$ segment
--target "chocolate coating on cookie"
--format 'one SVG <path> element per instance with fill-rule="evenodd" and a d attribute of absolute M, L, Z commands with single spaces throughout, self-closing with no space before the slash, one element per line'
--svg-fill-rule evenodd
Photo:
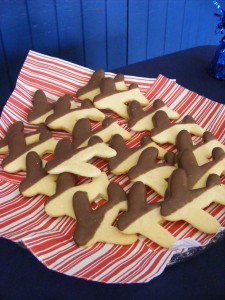
<path fill-rule="evenodd" d="M 190 190 L 188 182 L 187 174 L 186 174 L 185 170 L 179 168 L 174 171 L 169 179 L 168 188 L 165 195 L 164 200 L 161 205 L 161 212 L 162 216 L 167 216 L 186 205 L 188 203 L 195 200 L 195 199 L 208 190 L 216 185 L 221 185 L 220 177 L 214 174 L 209 175 L 206 183 L 206 187 L 192 190 Z"/>
<path fill-rule="evenodd" d="M 111 96 L 118 93 L 119 94 L 124 92 L 119 91 L 119 93 L 116 89 L 116 86 L 114 80 L 111 78 L 105 78 L 101 81 L 100 86 L 101 93 L 99 95 L 95 96 L 94 101 L 94 103 L 103 99 L 106 97 Z M 137 84 L 131 84 L 128 89 L 129 90 L 135 89 L 139 87 L 138 86 Z"/>
<path fill-rule="evenodd" d="M 154 127 L 151 131 L 151 136 L 152 136 L 156 135 L 169 128 L 178 124 L 194 124 L 196 123 L 194 119 L 190 116 L 185 116 L 180 123 L 170 123 L 170 121 L 165 111 L 157 111 L 154 115 L 152 119 L 153 121 Z"/>
<path fill-rule="evenodd" d="M 204 144 L 213 140 L 215 140 L 215 137 L 211 132 L 207 131 L 204 132 L 202 137 L 203 139 L 203 143 L 202 143 L 195 145 L 193 143 L 191 136 L 189 132 L 185 130 L 183 130 L 179 132 L 176 139 L 176 145 L 179 152 L 185 149 L 195 150 L 196 149 Z"/>
<path fill-rule="evenodd" d="M 94 72 L 89 81 L 88 84 L 81 88 L 77 90 L 77 96 L 78 98 L 83 95 L 99 87 L 101 80 L 105 77 L 105 73 L 104 70 L 100 69 Z"/>
<path fill-rule="evenodd" d="M 98 136 L 93 136 L 89 139 L 88 144 L 88 146 L 92 146 L 98 143 L 102 143 L 103 142 L 101 138 Z"/>
<path fill-rule="evenodd" d="M 66 190 L 78 184 L 78 179 L 77 175 L 70 173 L 65 172 L 65 173 L 60 174 L 57 180 L 57 184 L 56 193 L 54 196 L 58 195 L 62 193 Z"/>
<path fill-rule="evenodd" d="M 179 152 L 185 149 L 190 149 L 192 150 L 194 146 L 192 140 L 191 136 L 188 131 L 184 130 L 183 130 L 179 132 L 176 138 L 176 145 L 177 149 Z"/>
<path fill-rule="evenodd" d="M 10 126 L 6 134 L 5 139 L 4 137 L 1 141 L 0 139 L 0 153 L 3 154 L 7 154 L 8 152 L 8 144 L 11 137 L 19 133 L 23 133 L 24 127 L 23 123 L 21 121 L 17 121 Z M 41 125 L 39 125 L 38 129 L 35 131 L 27 133 L 24 133 L 26 144 L 31 144 L 36 141 L 38 141 L 41 128 L 42 128 L 43 124 Z"/>
<path fill-rule="evenodd" d="M 73 112 L 78 111 L 85 109 L 94 108 L 94 106 L 90 100 L 88 99 L 83 100 L 80 107 L 78 108 L 71 109 L 70 107 L 71 105 L 71 99 L 69 99 L 69 97 L 63 97 L 59 100 L 58 100 L 54 108 L 54 113 L 49 116 L 48 116 L 46 120 L 46 124 L 48 125 L 59 118 Z"/>
<path fill-rule="evenodd" d="M 102 127 L 94 130 L 91 129 L 91 123 L 88 119 L 84 118 L 78 120 L 73 129 L 72 135 L 73 143 L 73 147 L 76 148 L 79 146 L 86 140 L 92 136 L 97 134 L 97 133 L 111 125 L 111 124 L 115 122 L 116 121 L 112 118 L 108 118 L 104 119 L 102 123 Z"/>
<path fill-rule="evenodd" d="M 42 165 L 42 161 L 38 154 L 36 152 L 32 151 L 28 153 L 26 157 L 26 166 L 27 176 L 25 180 L 21 182 L 20 186 L 19 187 L 20 192 L 22 193 L 43 178 L 48 175 Z"/>
<path fill-rule="evenodd" d="M 202 176 L 206 173 L 214 166 L 220 162 L 225 159 L 225 154 L 224 152 L 221 148 L 217 147 L 213 149 L 212 154 L 212 160 L 200 166 L 198 165 L 195 157 L 193 153 L 190 149 L 185 149 L 180 153 L 179 153 L 177 157 L 178 167 L 183 169 L 186 171 L 187 177 L 188 187 L 191 188 L 195 185 Z"/>
<path fill-rule="evenodd" d="M 45 166 L 45 170 L 48 172 L 52 169 L 61 164 L 73 156 L 74 156 L 80 152 L 98 143 L 102 143 L 102 139 L 101 138 L 97 136 L 92 136 L 94 137 L 91 137 L 88 143 L 88 146 L 79 148 L 74 147 L 73 143 L 68 139 L 62 139 L 57 143 L 54 154 L 54 159 L 50 161 L 49 160 Z"/>
<path fill-rule="evenodd" d="M 51 115 L 47 117 L 46 122 L 47 126 L 49 124 L 60 117 L 65 115 L 71 111 L 73 111 L 69 108 L 71 107 L 71 102 L 73 99 L 74 98 L 70 95 L 67 94 L 59 98 L 57 102 L 56 102 L 54 107 L 54 111 Z M 78 109 L 73 109 L 76 110 Z"/>
<path fill-rule="evenodd" d="M 203 134 L 203 139 L 206 144 L 208 142 L 216 139 L 214 135 L 210 132 L 209 131 L 205 131 Z"/>
<path fill-rule="evenodd" d="M 129 103 L 128 108 L 129 119 L 128 124 L 131 128 L 139 121 L 143 118 L 153 113 L 159 109 L 165 106 L 164 102 L 162 100 L 158 99 L 153 102 L 153 107 L 147 110 L 143 110 L 143 109 L 139 102 L 135 100 Z"/>
<path fill-rule="evenodd" d="M 119 164 L 135 152 L 138 149 L 132 148 L 128 148 L 123 138 L 118 134 L 117 134 L 112 137 L 112 138 L 109 145 L 114 149 L 117 151 L 117 155 L 109 160 L 109 169 L 112 170 L 116 168 Z"/>
<path fill-rule="evenodd" d="M 77 185 L 78 179 L 77 175 L 71 173 L 65 172 L 61 174 L 59 174 L 59 175 L 56 182 L 56 193 L 52 196 L 48 198 L 45 202 L 45 206 L 51 201 L 55 199 L 58 196 L 68 189 L 73 187 Z"/>
<path fill-rule="evenodd" d="M 0 142 L 0 148 L 2 148 L 8 145 L 8 140 L 9 142 L 10 136 L 11 136 L 15 134 L 23 132 L 24 128 L 24 126 L 22 122 L 23 121 L 18 121 L 16 122 L 11 125 L 10 126 L 6 134 L 5 138 L 1 139 Z"/>
<path fill-rule="evenodd" d="M 66 160 L 74 154 L 74 149 L 70 140 L 68 139 L 62 139 L 57 143 L 54 154 L 54 159 L 50 161 L 49 160 L 45 166 L 45 170 L 48 172 L 53 168 Z"/>
<path fill-rule="evenodd" d="M 105 215 L 108 211 L 119 203 L 126 200 L 126 194 L 119 184 L 114 182 L 109 184 L 107 191 L 109 200 L 106 203 L 95 210 L 91 209 L 88 197 L 86 192 L 76 192 L 73 197 L 73 204 L 74 210 L 77 220 L 77 226 L 75 230 L 74 237 L 75 242 L 79 245 L 82 246 L 86 245 L 94 236 L 97 230 L 100 226 L 103 220 Z"/>
<path fill-rule="evenodd" d="M 17 158 L 22 154 L 30 150 L 31 152 L 33 147 L 38 145 L 42 143 L 44 141 L 52 137 L 52 136 L 51 132 L 47 130 L 46 126 L 43 124 L 41 124 L 38 129 L 38 132 L 40 132 L 39 141 L 36 142 L 29 145 L 26 145 L 26 143 L 25 139 L 26 135 L 22 132 L 18 132 L 18 133 L 14 135 L 10 135 L 9 139 L 8 140 L 9 150 L 9 154 L 2 162 L 2 164 L 3 168 Z"/>
<path fill-rule="evenodd" d="M 147 194 L 145 186 L 142 182 L 137 182 L 133 184 L 127 197 L 128 199 L 128 208 L 127 212 L 124 212 L 117 222 L 117 227 L 122 231 L 139 218 L 153 209 L 160 206 L 160 203 L 153 203 L 147 204 L 146 202 Z"/>
<path fill-rule="evenodd" d="M 115 79 L 113 79 L 115 83 L 120 82 L 124 82 L 124 75 L 122 74 L 118 74 L 113 78 Z"/>
<path fill-rule="evenodd" d="M 154 169 L 157 168 L 165 166 L 172 166 L 175 162 L 175 154 L 171 152 L 166 153 L 165 158 L 165 162 L 161 163 L 157 162 L 158 153 L 158 149 L 153 147 L 150 147 L 144 150 L 139 158 L 137 165 L 133 167 L 128 171 L 128 175 L 131 180 L 137 178 L 138 176 L 148 172 L 149 171 Z"/>
<path fill-rule="evenodd" d="M 117 134 L 112 137 L 109 146 L 117 151 L 117 155 L 109 160 L 109 166 L 110 170 L 114 170 L 119 164 L 125 160 L 130 156 L 144 147 L 148 144 L 152 142 L 150 136 L 146 135 L 142 137 L 141 141 L 140 146 L 139 146 L 132 148 L 127 147 L 125 142 L 121 135 Z"/>
<path fill-rule="evenodd" d="M 32 110 L 28 113 L 28 121 L 31 122 L 36 119 L 53 109 L 55 104 L 53 103 L 49 103 L 45 94 L 42 90 L 38 90 L 34 93 L 33 100 L 33 106 Z"/>

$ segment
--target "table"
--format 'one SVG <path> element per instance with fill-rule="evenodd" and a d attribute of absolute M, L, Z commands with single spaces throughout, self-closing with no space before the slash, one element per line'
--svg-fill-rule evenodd
<path fill-rule="evenodd" d="M 150 282 L 145 284 L 129 284 L 125 285 L 117 284 L 105 284 L 74 278 L 51 271 L 46 268 L 29 252 L 13 242 L 0 238 L 0 299 L 33 299 L 86 299 L 142 299 L 193 299 L 191 300 L 200 299 L 215 299 L 217 300 L 225 298 L 225 239 L 219 242 L 201 254 L 189 260 L 167 268 L 164 273 Z M 121 72 L 125 74 L 150 77 L 155 77 L 160 73 L 171 78 L 176 78 L 178 83 L 205 96 L 216 100 L 221 103 L 225 103 L 225 82 L 217 80 L 209 76 L 206 71 L 216 47 L 212 46 L 205 46 L 183 51 L 157 58 L 135 64 L 115 70 L 116 73 Z"/>
<path fill-rule="evenodd" d="M 215 46 L 201 46 L 192 48 L 152 59 L 113 70 L 117 73 L 121 72 L 128 75 L 132 75 L 148 77 L 157 77 L 159 73 L 170 78 L 175 78 L 178 84 L 182 85 L 189 89 L 198 93 L 199 94 L 221 103 L 225 103 L 225 81 L 216 79 L 210 76 L 208 69 L 210 63 L 213 57 L 217 47 Z"/>

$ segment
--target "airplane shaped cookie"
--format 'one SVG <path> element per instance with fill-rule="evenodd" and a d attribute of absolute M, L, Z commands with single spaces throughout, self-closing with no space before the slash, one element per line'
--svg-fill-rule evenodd
<path fill-rule="evenodd" d="M 104 204 L 94 210 L 90 207 L 90 203 L 86 192 L 76 192 L 73 197 L 73 205 L 76 217 L 77 217 L 77 225 L 75 229 L 74 236 L 74 240 L 78 245 L 86 247 L 94 245 L 97 242 L 111 243 L 115 244 L 124 245 L 131 244 L 137 240 L 137 235 L 135 234 L 128 235 L 121 232 L 117 227 L 113 226 L 113 223 L 116 219 L 120 211 L 123 211 L 127 209 L 127 199 L 126 194 L 123 190 L 118 183 L 113 182 L 109 184 L 107 191 L 108 193 L 108 201 Z"/>

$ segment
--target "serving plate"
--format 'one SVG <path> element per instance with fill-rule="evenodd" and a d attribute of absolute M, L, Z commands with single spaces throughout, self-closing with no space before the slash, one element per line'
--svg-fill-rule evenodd
<path fill-rule="evenodd" d="M 190 225 L 182 221 L 176 222 L 165 222 L 164 226 L 179 240 L 169 249 L 164 249 L 151 241 L 141 236 L 137 242 L 128 246 L 123 246 L 98 243 L 89 248 L 78 247 L 74 242 L 72 237 L 76 224 L 74 220 L 68 217 L 53 218 L 48 216 L 44 210 L 44 203 L 48 197 L 41 195 L 29 198 L 23 197 L 18 190 L 18 185 L 24 177 L 25 173 L 9 174 L 0 169 L 0 196 L 1 236 L 21 244 L 34 254 L 44 265 L 53 270 L 72 276 L 108 283 L 130 283 L 147 282 L 162 273 L 166 266 L 171 265 L 192 257 L 224 237 L 225 215 L 225 208 L 220 205 L 212 204 L 206 210 L 218 219 L 221 225 L 220 231 L 215 235 L 208 235 L 198 231 Z M 66 92 L 76 97 L 76 90 L 88 81 L 93 71 L 89 69 L 52 57 L 30 51 L 18 77 L 16 88 L 8 100 L 1 117 L 0 130 L 1 136 L 4 136 L 8 128 L 14 121 L 21 120 L 25 123 L 25 131 L 29 132 L 35 130 L 35 126 L 31 125 L 27 122 L 27 114 L 31 107 L 33 93 L 38 89 L 42 89 L 50 101 L 55 101 Z M 177 84 L 175 80 L 171 80 L 160 74 L 157 79 L 152 79 L 130 76 L 125 76 L 125 80 L 128 85 L 134 82 L 138 84 L 142 92 L 149 100 L 149 106 L 155 99 L 160 98 L 170 107 L 181 114 L 181 118 L 188 113 L 194 117 L 199 125 L 210 131 L 223 143 L 225 142 L 225 107 L 221 104 L 215 102 L 193 92 Z M 116 176 L 110 174 L 105 160 L 95 159 L 93 163 L 106 172 L 110 181 L 117 181 L 127 192 L 132 185 L 126 175 Z M 137 146 L 143 133 L 133 133 L 132 138 L 127 142 L 130 147 Z M 107 111 L 105 115 L 114 117 L 125 129 L 130 130 L 125 120 Z M 148 203 L 162 200 L 157 194 L 148 189 Z M 54 136 L 59 139 L 70 135 L 66 133 L 54 131 Z M 96 128 L 101 124 L 93 122 L 92 127 Z M 80 177 L 80 184 L 88 180 Z M 103 204 L 101 199 L 96 204 L 96 206 Z M 171 146 L 166 145 L 163 147 L 174 150 Z M 106 73 L 107 76 L 115 76 L 111 73 Z M 201 139 L 195 138 L 196 143 Z M 1 155 L 1 160 L 5 157 Z"/>

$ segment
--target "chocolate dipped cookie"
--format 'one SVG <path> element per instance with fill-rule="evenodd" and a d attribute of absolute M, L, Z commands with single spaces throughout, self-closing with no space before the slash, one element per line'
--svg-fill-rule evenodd
<path fill-rule="evenodd" d="M 92 75 L 88 83 L 84 86 L 79 89 L 78 88 L 77 95 L 78 99 L 82 100 L 87 99 L 91 99 L 89 100 L 93 101 L 94 97 L 100 94 L 100 84 L 103 78 L 105 78 L 105 74 L 104 70 L 100 69 L 98 70 L 96 70 Z M 127 87 L 124 81 L 124 75 L 122 74 L 117 74 L 114 78 L 113 80 L 115 84 L 116 90 L 119 91 L 127 90 Z"/>
<path fill-rule="evenodd" d="M 182 130 L 186 130 L 190 133 L 196 136 L 202 136 L 205 130 L 198 125 L 197 125 L 195 121 L 192 117 L 188 115 L 183 118 L 181 122 L 177 123 L 171 123 L 165 111 L 157 111 L 154 115 L 152 119 L 154 126 L 154 127 L 151 131 L 151 137 L 155 142 L 160 144 L 169 143 L 175 145 L 176 143 L 176 138 L 178 133 Z"/>
<path fill-rule="evenodd" d="M 161 205 L 161 214 L 165 220 L 172 221 L 184 220 L 190 224 L 194 227 L 203 232 L 210 234 L 216 233 L 220 226 L 220 223 L 212 216 L 203 209 L 207 207 L 213 202 L 225 205 L 225 190 L 222 186 L 219 176 L 212 174 L 208 176 L 205 187 L 200 188 L 192 190 L 189 188 L 188 179 L 186 173 L 183 169 L 178 169 L 174 171 L 169 180 L 168 189 L 165 196 L 164 200 Z"/>
<path fill-rule="evenodd" d="M 163 158 L 167 151 L 159 146 L 151 140 L 150 136 L 148 135 L 143 136 L 140 142 L 140 145 L 133 148 L 128 148 L 124 140 L 121 135 L 117 134 L 112 137 L 109 146 L 116 150 L 117 154 L 115 157 L 109 159 L 108 165 L 111 172 L 116 175 L 125 174 L 135 165 L 136 165 L 141 154 L 146 148 L 153 147 L 158 149 L 158 158 Z"/>
<path fill-rule="evenodd" d="M 12 136 L 17 134 L 19 133 L 23 133 L 24 131 L 24 125 L 22 121 L 17 121 L 11 125 L 10 126 L 4 138 L 0 140 L 0 154 L 8 154 L 9 149 L 8 148 L 8 143 Z M 27 145 L 31 144 L 38 141 L 39 139 L 40 133 L 42 126 L 43 125 L 40 125 L 40 129 L 39 131 L 39 127 L 36 131 L 28 133 L 24 133 L 25 141 Z"/>
<path fill-rule="evenodd" d="M 70 105 L 70 101 L 67 97 L 63 97 L 59 100 L 58 100 L 54 107 L 54 111 L 51 115 L 47 117 L 46 122 L 46 124 L 49 128 L 54 129 L 64 130 L 70 133 L 72 133 L 73 128 L 77 121 L 82 118 L 86 118 L 91 120 L 94 121 L 102 121 L 105 119 L 105 115 L 95 107 L 91 101 L 87 99 L 83 100 L 80 107 L 71 109 Z"/>
<path fill-rule="evenodd" d="M 27 172 L 26 177 L 20 184 L 19 189 L 21 194 L 26 197 L 31 197 L 35 196 L 39 194 L 50 196 L 54 194 L 56 190 L 56 181 L 58 176 L 56 175 L 48 174 L 45 170 L 41 159 L 37 153 L 33 151 L 32 151 L 27 154 L 26 159 L 26 170 Z"/>
<path fill-rule="evenodd" d="M 134 182 L 140 181 L 142 182 L 157 192 L 160 196 L 164 197 L 164 195 L 168 185 L 167 180 L 175 169 L 174 162 L 175 164 L 175 154 L 171 152 L 167 152 L 165 155 L 165 162 L 157 162 L 158 153 L 158 149 L 153 147 L 149 147 L 143 151 L 138 160 L 137 164 L 128 171 L 128 175 L 130 180 Z"/>
<path fill-rule="evenodd" d="M 121 211 L 127 210 L 127 199 L 126 194 L 123 190 L 118 183 L 113 182 L 109 184 L 107 191 L 108 193 L 108 200 L 106 203 L 94 210 L 90 206 L 89 200 L 86 192 L 76 192 L 73 197 L 73 205 L 76 217 L 77 217 L 77 225 L 75 229 L 74 236 L 74 240 L 78 245 L 86 247 L 91 246 L 97 242 L 112 243 L 114 244 L 125 245 L 131 244 L 137 240 L 137 235 L 135 234 L 128 235 L 121 232 L 117 227 L 113 226 L 113 223 L 116 219 L 118 215 Z"/>
<path fill-rule="evenodd" d="M 78 175 L 88 177 L 96 177 L 100 175 L 101 171 L 95 166 L 88 162 L 95 157 L 105 158 L 107 159 L 116 155 L 116 151 L 103 142 L 99 137 L 95 136 L 90 139 L 88 143 L 88 146 L 80 148 L 75 148 L 69 139 L 63 139 L 59 141 L 56 147 L 54 154 L 54 159 L 48 162 L 45 167 L 46 171 L 50 174 L 60 174 L 64 172 L 69 172 Z"/>
<path fill-rule="evenodd" d="M 138 101 L 142 106 L 146 106 L 149 102 L 148 101 L 140 91 L 140 90 L 136 84 L 131 84 L 128 89 L 129 90 L 123 91 L 117 91 L 116 89 L 115 82 L 110 78 L 106 78 L 101 81 L 100 88 L 101 92 L 99 95 L 95 96 L 93 101 L 96 108 L 101 109 L 108 109 L 114 112 L 123 118 L 128 119 L 127 106 L 128 103 L 134 100 Z"/>
<path fill-rule="evenodd" d="M 72 132 L 73 146 L 77 148 L 82 147 L 87 145 L 90 138 L 94 136 L 98 136 L 99 137 L 106 143 L 107 143 L 111 140 L 112 136 L 116 134 L 120 134 L 123 138 L 124 140 L 128 140 L 131 136 L 131 134 L 117 123 L 113 118 L 106 118 L 102 123 L 101 127 L 98 128 L 94 130 L 91 129 L 91 124 L 89 120 L 87 119 L 82 119 L 78 120 L 74 127 Z"/>
<path fill-rule="evenodd" d="M 147 204 L 146 201 L 147 195 L 145 185 L 141 182 L 136 182 L 132 186 L 128 195 L 128 210 L 122 214 L 117 223 L 118 228 L 123 232 L 127 234 L 140 234 L 155 242 L 162 247 L 169 248 L 176 240 L 174 236 L 170 232 L 160 225 L 165 221 L 160 213 L 161 203 L 151 203 Z"/>
<path fill-rule="evenodd" d="M 25 135 L 23 132 L 19 132 L 19 133 L 9 137 L 8 141 L 9 153 L 7 157 L 2 161 L 2 166 L 4 171 L 11 173 L 15 173 L 21 171 L 26 171 L 26 157 L 29 152 L 33 151 L 37 153 L 41 157 L 47 153 L 53 153 L 55 149 L 57 142 L 52 136 L 52 133 L 42 124 L 39 128 L 39 141 L 35 142 L 28 145 L 26 144 Z"/>
<path fill-rule="evenodd" d="M 128 108 L 128 113 L 129 117 L 128 124 L 131 129 L 135 131 L 139 132 L 147 130 L 151 130 L 154 127 L 152 119 L 155 113 L 160 110 L 161 111 L 165 111 L 168 116 L 169 119 L 173 119 L 175 120 L 179 118 L 179 114 L 168 107 L 165 104 L 162 100 L 158 99 L 153 102 L 153 106 L 152 107 L 144 110 L 138 101 L 133 101 L 129 103 Z"/>
<path fill-rule="evenodd" d="M 204 164 L 199 166 L 193 152 L 189 149 L 185 149 L 180 153 L 179 153 L 177 157 L 178 167 L 183 169 L 186 171 L 187 177 L 188 187 L 194 189 L 204 187 L 206 183 L 207 179 L 207 177 L 211 174 L 217 174 L 218 176 L 223 175 L 225 174 L 225 155 L 224 151 L 220 148 L 217 147 L 212 150 L 212 160 Z"/>
<path fill-rule="evenodd" d="M 58 101 L 62 101 L 64 100 L 69 102 L 70 103 L 70 107 L 71 109 L 76 107 L 76 105 L 72 96 L 68 94 L 66 94 L 59 98 L 56 102 L 50 103 L 47 100 L 47 98 L 45 94 L 42 90 L 37 90 L 34 94 L 33 99 L 33 103 L 32 101 L 33 106 L 30 112 L 28 112 L 28 117 L 27 115 L 28 121 L 32 124 L 38 124 L 45 123 L 46 120 L 48 116 L 49 116 L 54 112 L 54 108 Z"/>
<path fill-rule="evenodd" d="M 212 155 L 212 150 L 217 147 L 219 147 L 225 151 L 225 145 L 224 145 L 217 140 L 213 134 L 208 131 L 203 132 L 202 140 L 203 139 L 202 143 L 196 144 L 193 143 L 191 136 L 188 131 L 184 130 L 183 130 L 178 133 L 176 140 L 176 146 L 179 154 L 180 153 L 186 149 L 190 149 L 193 153 L 196 159 L 198 165 L 200 165 L 204 164 L 208 162 Z"/>
<path fill-rule="evenodd" d="M 109 182 L 106 173 L 102 172 L 98 177 L 96 177 L 90 182 L 83 184 L 77 185 L 77 176 L 71 173 L 64 173 L 60 174 L 56 182 L 56 192 L 52 196 L 48 198 L 44 205 L 45 211 L 49 216 L 56 217 L 64 216 L 69 216 L 75 219 L 76 218 L 74 209 L 73 208 L 73 195 L 79 191 L 86 192 L 90 203 L 99 198 L 108 199 L 107 189 Z"/>

